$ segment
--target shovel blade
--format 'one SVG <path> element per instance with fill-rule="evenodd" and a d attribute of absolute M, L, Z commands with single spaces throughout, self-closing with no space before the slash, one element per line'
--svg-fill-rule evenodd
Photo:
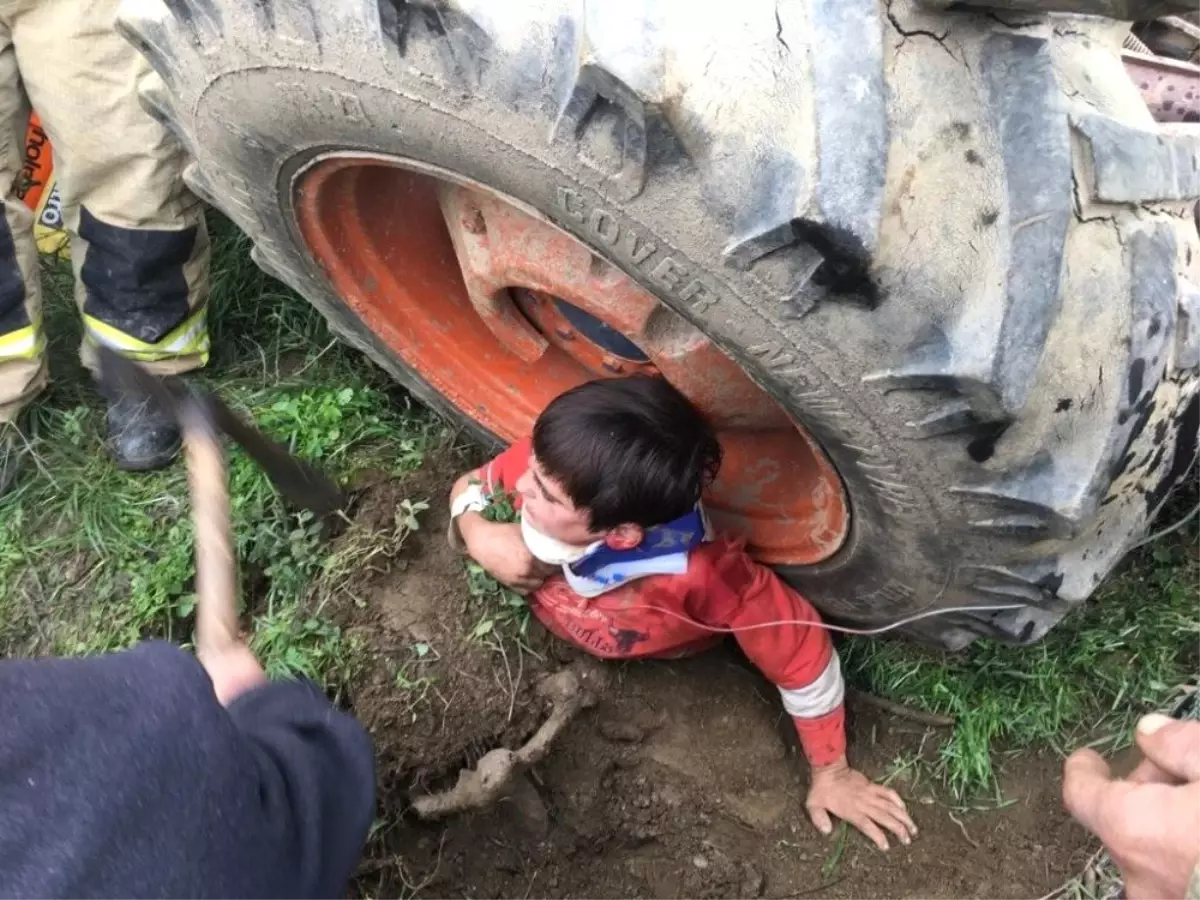
<path fill-rule="evenodd" d="M 291 454 L 286 447 L 272 440 L 229 408 L 217 395 L 199 390 L 174 377 L 158 376 L 102 344 L 98 349 L 98 379 L 102 389 L 109 395 L 128 394 L 154 404 L 174 417 L 183 429 L 205 427 L 224 434 L 241 447 L 260 467 L 283 497 L 294 506 L 309 510 L 321 517 L 344 506 L 344 495 L 332 480 L 316 468 Z"/>

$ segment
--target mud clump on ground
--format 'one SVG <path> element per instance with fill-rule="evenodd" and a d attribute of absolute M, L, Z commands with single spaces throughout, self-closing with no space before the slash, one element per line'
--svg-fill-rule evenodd
<path fill-rule="evenodd" d="M 512 638 L 472 637 L 484 610 L 468 590 L 463 560 L 445 544 L 445 493 L 455 474 L 448 464 L 368 489 L 355 510 L 360 523 L 391 520 L 399 501 L 428 499 L 431 507 L 392 563 L 360 575 L 339 615 L 345 628 L 368 647 L 368 664 L 347 698 L 376 741 L 381 789 L 379 819 L 353 889 L 359 896 L 594 897 L 866 897 L 1043 896 L 1079 871 L 1095 848 L 1062 809 L 1059 797 L 1060 760 L 1052 754 L 1028 757 L 1007 769 L 1002 789 L 1015 803 L 998 811 L 953 810 L 934 784 L 894 779 L 922 831 L 912 845 L 883 854 L 851 830 L 823 838 L 808 822 L 802 806 L 808 779 L 774 692 L 730 646 L 687 661 L 611 664 L 608 691 L 565 729 L 546 758 L 531 768 L 493 808 L 427 824 L 408 809 L 412 792 L 450 787 L 458 771 L 499 746 L 515 750 L 533 734 L 550 710 L 535 688 L 540 680 L 581 657 L 531 623 L 521 651 Z M 886 776 L 897 761 L 936 744 L 921 725 L 850 703 L 851 762 L 876 779 Z"/>
<path fill-rule="evenodd" d="M 368 533 L 385 528 L 402 501 L 427 502 L 430 508 L 419 515 L 420 528 L 406 536 L 398 556 L 387 565 L 356 575 L 353 589 L 343 592 L 357 599 L 337 612 L 345 631 L 368 648 L 366 669 L 351 690 L 351 706 L 373 735 L 385 786 L 418 784 L 440 776 L 461 761 L 469 762 L 496 746 L 527 736 L 536 728 L 542 704 L 533 696 L 538 679 L 557 664 L 546 662 L 547 641 L 532 627 L 519 648 L 514 630 L 502 629 L 475 638 L 472 633 L 491 612 L 487 601 L 469 593 L 464 559 L 444 540 L 448 519 L 444 496 L 455 473 L 448 467 L 423 471 L 404 481 L 382 483 L 366 490 L 354 509 L 355 521 Z"/>

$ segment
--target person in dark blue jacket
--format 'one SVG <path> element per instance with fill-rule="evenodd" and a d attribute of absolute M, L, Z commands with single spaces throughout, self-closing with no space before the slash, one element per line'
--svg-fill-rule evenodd
<path fill-rule="evenodd" d="M 375 810 L 372 744 L 359 722 L 336 709 L 313 683 L 302 680 L 269 682 L 251 650 L 240 644 L 203 663 L 174 645 L 149 641 L 126 651 L 92 658 L 0 660 L 0 897 L 343 897 L 363 847 Z"/>

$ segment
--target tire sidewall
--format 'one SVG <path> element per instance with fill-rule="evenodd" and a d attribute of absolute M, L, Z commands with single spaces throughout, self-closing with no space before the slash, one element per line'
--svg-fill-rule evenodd
<path fill-rule="evenodd" d="M 512 108 L 423 84 L 379 86 L 330 72 L 300 71 L 282 66 L 231 71 L 213 80 L 199 97 L 192 116 L 201 169 L 225 207 L 256 240 L 260 262 L 321 307 L 338 333 L 383 365 L 422 400 L 467 421 L 475 435 L 496 440 L 448 404 L 369 331 L 339 297 L 301 238 L 292 199 L 307 166 L 325 156 L 358 153 L 408 159 L 483 185 L 534 210 L 628 274 L 714 340 L 810 431 L 843 478 L 851 506 L 851 529 L 841 550 L 821 565 L 781 568 L 781 572 L 828 615 L 865 622 L 880 622 L 953 601 L 946 589 L 953 579 L 954 559 L 968 556 L 962 541 L 951 551 L 937 536 L 962 530 L 945 527 L 931 491 L 911 469 L 914 455 L 894 452 L 901 439 L 877 413 L 878 392 L 866 399 L 860 371 L 847 361 L 834 381 L 808 359 L 800 330 L 769 313 L 778 300 L 741 273 L 731 273 L 712 252 L 714 242 L 729 239 L 724 224 L 697 220 L 695 208 L 663 203 L 664 193 L 684 200 L 687 172 L 663 179 L 674 183 L 624 203 L 605 197 L 603 184 L 569 147 L 545 140 L 546 122 L 540 115 L 515 115 Z M 657 248 L 639 264 L 628 251 L 647 243 Z M 833 348 L 821 347 L 826 360 Z"/>

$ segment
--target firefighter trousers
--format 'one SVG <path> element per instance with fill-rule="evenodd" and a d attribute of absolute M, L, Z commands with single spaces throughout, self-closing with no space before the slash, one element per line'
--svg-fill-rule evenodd
<path fill-rule="evenodd" d="M 84 322 L 83 361 L 90 366 L 96 345 L 103 343 L 161 373 L 174 375 L 206 364 L 209 346 L 205 319 L 209 286 L 209 244 L 201 202 L 186 189 L 181 177 L 186 154 L 178 139 L 140 107 L 135 86 L 148 67 L 142 56 L 113 30 L 118 0 L 0 0 L 0 190 L 5 214 L 0 221 L 0 422 L 10 420 L 47 382 L 38 258 L 33 231 L 33 213 L 22 200 L 25 135 L 31 107 L 36 110 L 51 144 L 75 278 L 75 300 Z"/>

